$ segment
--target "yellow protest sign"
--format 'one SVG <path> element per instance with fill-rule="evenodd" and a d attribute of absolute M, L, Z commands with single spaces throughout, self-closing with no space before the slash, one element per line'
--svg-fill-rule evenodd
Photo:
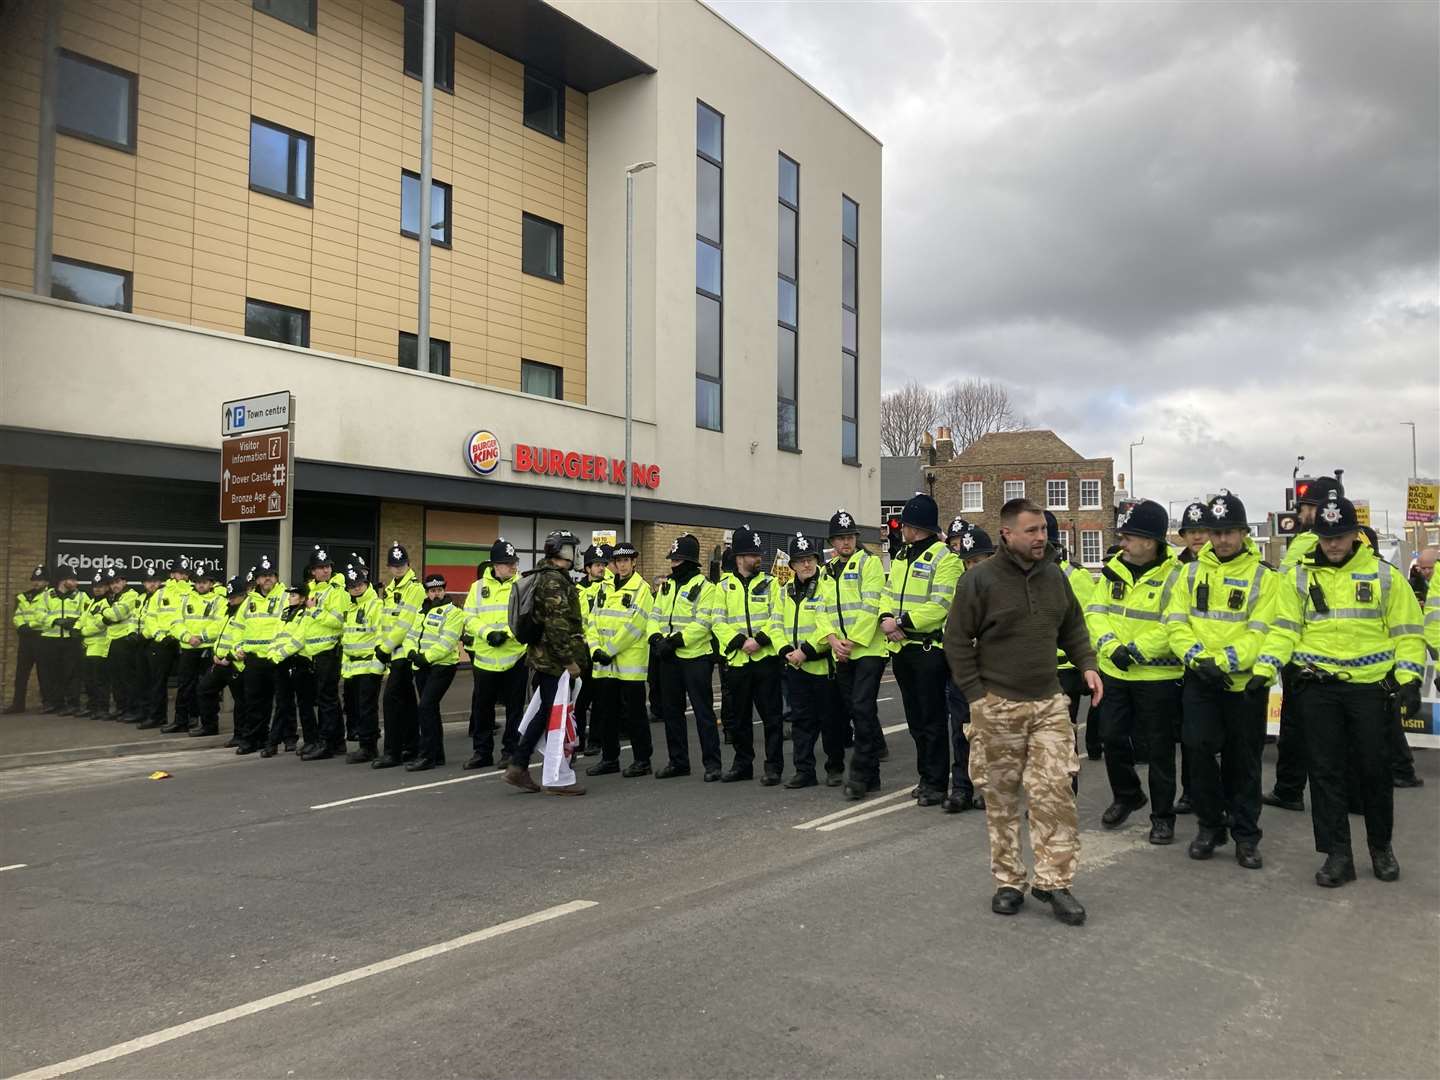
<path fill-rule="evenodd" d="M 1370 503 L 1368 499 L 1357 499 L 1352 500 L 1356 510 L 1357 521 L 1361 526 L 1372 526 Z"/>
<path fill-rule="evenodd" d="M 1412 478 L 1408 484 L 1406 521 L 1411 522 L 1434 522 L 1440 519 L 1440 482 L 1434 479 Z"/>

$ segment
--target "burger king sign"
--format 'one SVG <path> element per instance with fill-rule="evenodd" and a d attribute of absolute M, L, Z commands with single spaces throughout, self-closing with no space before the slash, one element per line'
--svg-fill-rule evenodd
<path fill-rule="evenodd" d="M 471 470 L 481 476 L 490 476 L 498 469 L 501 458 L 501 445 L 497 436 L 489 430 L 478 430 L 468 438 L 465 450 L 466 461 Z"/>

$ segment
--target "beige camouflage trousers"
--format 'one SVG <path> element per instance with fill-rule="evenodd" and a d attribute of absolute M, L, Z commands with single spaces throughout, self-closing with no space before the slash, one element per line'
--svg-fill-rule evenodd
<path fill-rule="evenodd" d="M 1070 778 L 1080 770 L 1065 695 L 1059 694 L 1040 701 L 1012 701 L 990 695 L 972 707 L 972 726 L 976 735 L 971 748 L 972 777 L 976 776 L 976 758 L 980 758 L 979 777 L 983 781 L 993 877 L 997 888 L 1007 886 L 1024 891 L 1028 881 L 1020 843 L 1021 790 L 1028 804 L 1030 837 L 1035 856 L 1034 887 L 1052 890 L 1071 886 L 1079 857 L 1078 815 Z"/>

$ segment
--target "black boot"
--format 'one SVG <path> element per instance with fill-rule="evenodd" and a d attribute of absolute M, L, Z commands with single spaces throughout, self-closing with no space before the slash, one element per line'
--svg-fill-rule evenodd
<path fill-rule="evenodd" d="M 162 734 L 176 734 L 188 732 L 190 726 L 188 722 L 183 722 L 177 719 L 169 724 L 164 726 L 159 729 Z"/>
<path fill-rule="evenodd" d="M 753 780 L 753 768 L 741 768 L 733 765 L 730 769 L 726 770 L 722 773 L 721 780 L 722 783 L 730 783 Z"/>
<path fill-rule="evenodd" d="M 383 769 L 397 767 L 402 764 L 401 760 L 394 755 L 386 753 L 371 762 L 372 769 Z"/>
<path fill-rule="evenodd" d="M 691 770 L 689 766 L 679 767 L 673 764 L 667 764 L 654 774 L 656 779 L 667 779 L 691 775 Z"/>
<path fill-rule="evenodd" d="M 1154 818 L 1148 839 L 1152 845 L 1168 845 L 1174 842 L 1175 836 L 1174 821 L 1161 818 Z"/>
<path fill-rule="evenodd" d="M 958 814 L 975 808 L 973 796 L 962 792 L 953 792 L 940 803 L 943 812 L 951 814 Z"/>
<path fill-rule="evenodd" d="M 1024 892 L 1009 886 L 998 888 L 992 899 L 992 912 L 1003 915 L 1013 915 L 1019 912 L 1025 901 Z"/>
<path fill-rule="evenodd" d="M 376 743 L 363 743 L 355 750 L 349 752 L 345 759 L 348 764 L 367 764 L 373 762 L 378 756 Z"/>
<path fill-rule="evenodd" d="M 188 733 L 189 737 L 197 737 L 214 736 L 219 734 L 218 726 L 206 726 L 203 722 L 200 726 L 190 729 Z"/>
<path fill-rule="evenodd" d="M 1190 814 L 1194 812 L 1193 808 L 1193 804 L 1188 793 L 1183 793 L 1180 798 L 1175 801 L 1173 810 L 1178 815 Z"/>
<path fill-rule="evenodd" d="M 587 776 L 598 776 L 622 772 L 618 760 L 607 760 L 603 759 L 588 767 L 585 771 Z"/>
<path fill-rule="evenodd" d="M 1217 843 L 1216 830 L 1201 827 L 1189 845 L 1187 851 L 1188 857 L 1195 860 L 1207 860 L 1212 857 Z"/>
<path fill-rule="evenodd" d="M 300 754 L 301 761 L 310 761 L 330 759 L 334 757 L 334 753 L 326 743 L 315 743 L 309 751 L 305 751 Z"/>
<path fill-rule="evenodd" d="M 1332 851 L 1327 857 L 1325 864 L 1315 875 L 1316 884 L 1328 888 L 1337 888 L 1357 878 L 1351 853 L 1348 849 L 1343 851 Z"/>
<path fill-rule="evenodd" d="M 817 777 L 812 773 L 797 772 L 784 784 L 784 788 L 793 790 L 817 785 Z"/>
<path fill-rule="evenodd" d="M 1287 799 L 1273 790 L 1262 794 L 1261 800 L 1264 805 L 1302 813 L 1305 809 L 1303 798 Z"/>
<path fill-rule="evenodd" d="M 1082 904 L 1071 894 L 1069 889 L 1047 890 L 1032 888 L 1032 892 L 1036 899 L 1050 904 L 1056 918 L 1067 925 L 1078 926 L 1085 922 L 1086 912 Z"/>
<path fill-rule="evenodd" d="M 1148 799 L 1143 793 L 1136 800 L 1129 802 L 1117 800 L 1110 805 L 1102 815 L 1102 825 L 1107 829 L 1114 829 L 1120 827 L 1133 812 L 1147 805 Z"/>
<path fill-rule="evenodd" d="M 1235 857 L 1237 864 L 1246 869 L 1261 869 L 1263 862 L 1255 843 L 1236 840 L 1236 846 Z"/>
<path fill-rule="evenodd" d="M 1374 875 L 1379 880 L 1385 882 L 1392 882 L 1398 879 L 1400 872 L 1400 867 L 1390 844 L 1370 847 L 1370 853 Z"/>
<path fill-rule="evenodd" d="M 634 761 L 622 771 L 622 776 L 626 778 L 632 778 L 649 775 L 651 774 L 652 770 L 650 762 L 646 761 Z"/>

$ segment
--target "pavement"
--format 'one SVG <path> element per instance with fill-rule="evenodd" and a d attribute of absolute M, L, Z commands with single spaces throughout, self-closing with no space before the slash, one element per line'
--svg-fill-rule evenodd
<path fill-rule="evenodd" d="M 522 794 L 490 771 L 410 774 L 281 756 L 267 761 L 211 748 L 15 769 L 0 776 L 0 1075 L 115 1077 L 969 1077 L 973 1076 L 1434 1077 L 1440 1053 L 1436 1003 L 1440 1000 L 1440 757 L 1416 753 L 1427 787 L 1396 792 L 1398 883 L 1376 882 L 1362 856 L 1359 881 L 1335 891 L 1317 889 L 1309 815 L 1264 810 L 1263 871 L 1240 870 L 1227 847 L 1200 864 L 1184 856 L 1194 818 L 1181 818 L 1177 845 L 1150 847 L 1142 819 L 1111 833 L 1098 828 L 1108 796 L 1101 763 L 1084 761 L 1081 786 L 1082 856 L 1075 891 L 1091 913 L 1084 928 L 1063 927 L 1033 898 L 1012 919 L 993 915 L 984 817 L 913 805 L 914 757 L 891 681 L 880 704 L 892 752 L 881 794 L 854 805 L 836 791 L 602 776 L 580 800 Z M 464 732 L 450 728 L 447 757 L 465 760 Z"/>

